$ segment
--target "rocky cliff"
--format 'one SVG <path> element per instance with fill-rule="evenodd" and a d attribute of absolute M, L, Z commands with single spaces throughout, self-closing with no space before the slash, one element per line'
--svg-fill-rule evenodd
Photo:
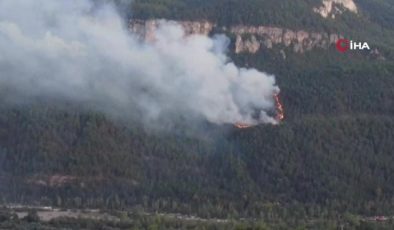
<path fill-rule="evenodd" d="M 230 29 L 230 33 L 236 35 L 235 50 L 236 53 L 247 52 L 254 53 L 262 48 L 266 48 L 270 49 L 274 47 L 274 45 L 282 45 L 288 47 L 292 47 L 293 51 L 297 53 L 302 53 L 313 49 L 314 48 L 327 48 L 336 42 L 340 36 L 336 34 L 332 34 L 315 32 L 309 32 L 302 30 L 296 31 L 283 28 L 263 26 L 235 26 Z"/>
<path fill-rule="evenodd" d="M 143 38 L 148 41 L 150 41 L 154 40 L 155 32 L 159 26 L 160 20 L 131 20 L 129 23 L 129 29 L 134 33 L 139 35 Z M 207 35 L 208 37 L 209 34 L 213 29 L 215 25 L 209 22 L 205 21 L 176 21 L 176 23 L 180 24 L 183 28 L 186 34 L 198 34 Z"/>
<path fill-rule="evenodd" d="M 347 10 L 354 13 L 358 13 L 358 9 L 357 6 L 353 0 L 323 0 L 322 5 L 323 6 L 314 8 L 315 12 L 320 14 L 322 17 L 326 18 L 330 16 L 332 18 L 336 18 L 334 17 L 338 14 L 342 14 L 343 13 L 342 9 Z"/>
<path fill-rule="evenodd" d="M 241 53 L 245 52 L 250 53 L 255 53 L 262 49 L 272 49 L 275 45 L 280 45 L 291 48 L 295 53 L 302 53 L 317 48 L 327 48 L 336 42 L 340 35 L 317 32 L 310 32 L 302 30 L 297 31 L 284 28 L 265 26 L 233 26 L 229 28 L 217 28 L 215 24 L 205 21 L 177 21 L 185 30 L 186 34 L 200 34 L 209 35 L 212 31 L 226 33 L 233 35 L 235 38 L 234 48 L 236 53 Z M 131 20 L 128 28 L 133 32 L 139 35 L 146 40 L 151 41 L 154 39 L 154 35 L 159 23 L 159 20 L 149 20 L 145 21 L 141 20 Z"/>

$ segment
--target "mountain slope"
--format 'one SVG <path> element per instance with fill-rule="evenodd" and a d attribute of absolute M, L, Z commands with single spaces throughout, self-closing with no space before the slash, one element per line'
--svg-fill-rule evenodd
<path fill-rule="evenodd" d="M 145 129 L 141 124 L 116 122 L 102 114 L 78 109 L 64 102 L 41 101 L 31 105 L 13 106 L 2 103 L 0 110 L 0 190 L 3 203 L 22 203 L 52 205 L 62 207 L 136 210 L 192 214 L 207 218 L 258 218 L 270 223 L 284 222 L 287 229 L 320 219 L 338 221 L 338 228 L 343 218 L 351 214 L 365 216 L 394 215 L 394 154 L 394 100 L 393 3 L 388 0 L 354 0 L 358 8 L 357 14 L 338 7 L 343 13 L 337 13 L 335 17 L 324 18 L 312 9 L 322 6 L 321 0 L 242 0 L 135 0 L 129 15 L 133 20 L 156 18 L 192 21 L 207 20 L 218 25 L 211 33 L 225 32 L 234 44 L 236 37 L 222 28 L 242 25 L 269 26 L 314 32 L 339 33 L 349 38 L 367 42 L 381 54 L 376 57 L 369 52 L 338 53 L 333 45 L 326 48 L 319 47 L 306 52 L 293 52 L 292 47 L 277 43 L 272 49 L 261 49 L 254 53 L 237 53 L 231 48 L 228 53 L 238 66 L 255 68 L 275 75 L 281 91 L 280 97 L 285 108 L 286 118 L 280 125 L 261 125 L 247 129 L 236 129 L 230 125 L 196 124 L 179 124 L 179 129 L 160 132 Z"/>

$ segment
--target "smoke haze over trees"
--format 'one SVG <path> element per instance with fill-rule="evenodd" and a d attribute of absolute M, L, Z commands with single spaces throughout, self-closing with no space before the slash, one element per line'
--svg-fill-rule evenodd
<path fill-rule="evenodd" d="M 159 124 L 158 120 L 172 122 L 182 116 L 186 118 L 205 120 L 219 124 L 242 122 L 252 124 L 267 122 L 276 123 L 266 112 L 274 106 L 273 95 L 278 92 L 274 77 L 253 69 L 239 68 L 229 61 L 225 54 L 228 42 L 227 37 L 219 36 L 212 38 L 197 35 L 186 37 L 180 26 L 163 20 L 152 43 L 142 43 L 127 31 L 123 20 L 113 8 L 107 4 L 96 6 L 90 1 L 57 1 L 41 0 L 33 2 L 22 0 L 0 2 L 0 41 L 2 74 L 0 80 L 4 90 L 3 97 L 7 102 L 22 101 L 32 98 L 56 98 L 78 103 L 101 112 L 125 119 L 137 118 L 151 125 Z"/>
<path fill-rule="evenodd" d="M 269 49 L 261 49 L 255 54 L 236 54 L 228 52 L 230 59 L 224 55 L 226 45 L 235 41 L 232 36 L 211 38 L 198 37 L 188 40 L 181 38 L 182 31 L 173 23 L 163 22 L 166 31 L 159 31 L 159 39 L 175 46 L 189 52 L 169 52 L 170 47 L 143 43 L 124 35 L 124 24 L 112 8 L 99 8 L 82 15 L 99 15 L 100 25 L 89 22 L 89 29 L 81 33 L 66 35 L 77 39 L 67 39 L 59 44 L 59 38 L 66 38 L 54 30 L 51 34 L 22 28 L 17 38 L 29 38 L 21 40 L 10 39 L 10 35 L 18 35 L 11 22 L 36 23 L 43 20 L 25 20 L 4 7 L 0 7 L 0 41 L 8 41 L 0 46 L 0 92 L 1 96 L 0 113 L 0 192 L 3 203 L 37 203 L 69 208 L 97 208 L 156 213 L 179 213 L 209 218 L 261 220 L 261 229 L 341 229 L 393 229 L 389 221 L 373 225 L 364 218 L 377 215 L 394 216 L 394 116 L 394 62 L 391 0 L 356 1 L 360 9 L 360 15 L 344 14 L 335 19 L 317 20 L 312 10 L 320 1 L 286 0 L 237 1 L 205 0 L 200 1 L 135 0 L 136 17 L 147 18 L 174 15 L 184 19 L 208 19 L 230 24 L 268 24 L 288 28 L 296 27 L 309 31 L 346 31 L 345 35 L 367 41 L 380 55 L 369 52 L 339 54 L 334 47 L 296 54 L 288 47 L 279 45 Z M 250 69 L 244 70 L 249 74 L 266 77 L 270 91 L 260 91 L 259 81 L 256 85 L 260 93 L 267 92 L 266 102 L 269 109 L 272 94 L 279 87 L 286 114 L 286 120 L 279 125 L 261 124 L 249 129 L 237 130 L 230 125 L 204 124 L 198 128 L 215 130 L 214 134 L 205 138 L 196 138 L 171 132 L 165 134 L 145 132 L 143 128 L 148 122 L 135 122 L 128 126 L 121 122 L 114 122 L 112 111 L 133 114 L 151 110 L 138 106 L 138 100 L 127 106 L 117 106 L 123 95 L 129 95 L 129 84 L 125 84 L 124 78 L 141 83 L 135 76 L 160 76 L 174 78 L 163 74 L 169 71 L 187 72 L 183 65 L 189 63 L 195 64 L 206 61 L 192 58 L 200 52 L 217 61 L 222 73 L 226 68 L 247 67 L 272 73 L 276 78 Z M 35 74 L 51 74 L 48 78 L 54 80 L 68 74 L 80 80 L 73 72 L 84 73 L 87 58 L 66 56 L 80 52 L 85 41 L 94 64 L 92 70 L 100 79 L 96 84 L 88 78 L 83 81 L 69 82 L 35 81 Z M 123 43 L 136 43 L 135 51 L 140 55 L 154 53 L 156 58 L 164 57 L 166 64 L 160 65 L 158 61 L 138 75 L 127 75 L 128 71 L 144 66 L 137 61 L 148 59 L 147 63 L 152 64 L 151 56 L 135 58 L 135 62 L 128 62 L 128 50 L 123 50 Z M 181 107 L 176 103 L 175 111 L 186 109 L 190 119 L 211 117 L 213 122 L 218 117 L 208 113 L 194 111 L 196 103 Z M 179 90 L 178 86 L 164 78 L 156 87 L 161 90 L 143 91 L 144 98 L 152 93 L 165 92 L 160 88 L 166 86 Z M 177 222 L 173 225 L 153 216 L 148 222 L 165 227 L 184 226 Z M 44 52 L 16 48 L 32 42 Z M 170 99 L 190 101 L 185 92 L 180 91 Z M 121 34 L 110 51 L 107 45 L 117 32 Z M 187 80 L 185 91 L 196 92 L 195 84 Z M 79 5 L 70 5 L 56 14 L 62 15 Z M 60 53 L 64 59 L 65 66 L 53 62 Z M 112 24 L 109 28 L 114 34 L 99 31 L 107 23 Z M 204 73 L 209 70 L 192 65 L 194 72 Z M 232 3 L 224 8 L 209 7 L 223 2 Z M 271 9 L 260 9 L 260 5 L 279 4 Z M 146 217 L 138 217 L 139 228 L 145 224 Z M 47 25 L 56 28 L 55 20 L 44 20 Z M 29 79 L 25 85 L 17 87 L 22 77 Z M 24 11 L 32 11 L 34 2 L 29 2 Z M 59 75 L 51 73 L 61 66 L 63 71 Z M 109 59 L 117 65 L 107 69 Z M 303 2 L 294 10 L 288 10 L 296 3 Z M 88 226 L 84 221 L 71 226 Z M 71 31 L 77 32 L 74 23 L 70 23 Z M 161 95 L 155 99 L 161 101 L 168 98 Z M 36 103 L 23 103 L 27 97 Z M 133 120 L 152 120 L 149 116 Z M 11 75 L 3 74 L 13 66 Z M 239 12 L 229 6 L 241 6 Z M 23 1 L 0 1 L 12 4 Z M 189 44 L 199 45 L 195 51 Z M 208 79 L 207 86 L 216 86 Z M 106 21 L 114 15 L 119 19 Z M 170 58 L 163 54 L 180 55 Z M 185 60 L 180 66 L 174 61 Z M 207 8 L 197 8 L 195 2 Z M 72 64 L 79 68 L 66 68 Z M 46 223 L 54 226 L 60 222 Z M 176 76 L 192 76 L 188 73 Z M 121 74 L 106 74 L 114 71 Z M 69 103 L 54 103 L 63 100 Z M 92 92 L 98 97 L 90 97 Z"/>

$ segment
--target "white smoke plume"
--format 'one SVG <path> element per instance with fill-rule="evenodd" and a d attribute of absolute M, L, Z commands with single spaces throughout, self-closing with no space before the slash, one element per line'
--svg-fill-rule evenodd
<path fill-rule="evenodd" d="M 187 36 L 177 23 L 162 21 L 158 29 L 155 43 L 145 43 L 138 40 L 136 35 L 131 34 L 115 9 L 109 4 L 98 5 L 88 0 L 0 0 L 0 96 L 9 103 L 34 98 L 56 98 L 82 104 L 102 112 L 120 116 L 139 117 L 142 121 L 153 123 L 164 117 L 178 114 L 203 119 L 216 124 L 223 124 L 240 122 L 250 124 L 275 123 L 275 119 L 265 113 L 274 107 L 273 95 L 278 92 L 274 77 L 253 69 L 237 68 L 225 55 L 228 39 L 222 35 L 213 38 L 197 35 Z"/>

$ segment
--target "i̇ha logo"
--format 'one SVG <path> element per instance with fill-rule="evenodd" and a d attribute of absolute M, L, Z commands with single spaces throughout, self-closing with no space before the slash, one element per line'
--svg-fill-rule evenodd
<path fill-rule="evenodd" d="M 355 42 L 351 40 L 345 39 L 339 39 L 336 44 L 336 47 L 338 51 L 343 53 L 349 50 L 370 50 L 370 48 L 367 42 Z"/>

